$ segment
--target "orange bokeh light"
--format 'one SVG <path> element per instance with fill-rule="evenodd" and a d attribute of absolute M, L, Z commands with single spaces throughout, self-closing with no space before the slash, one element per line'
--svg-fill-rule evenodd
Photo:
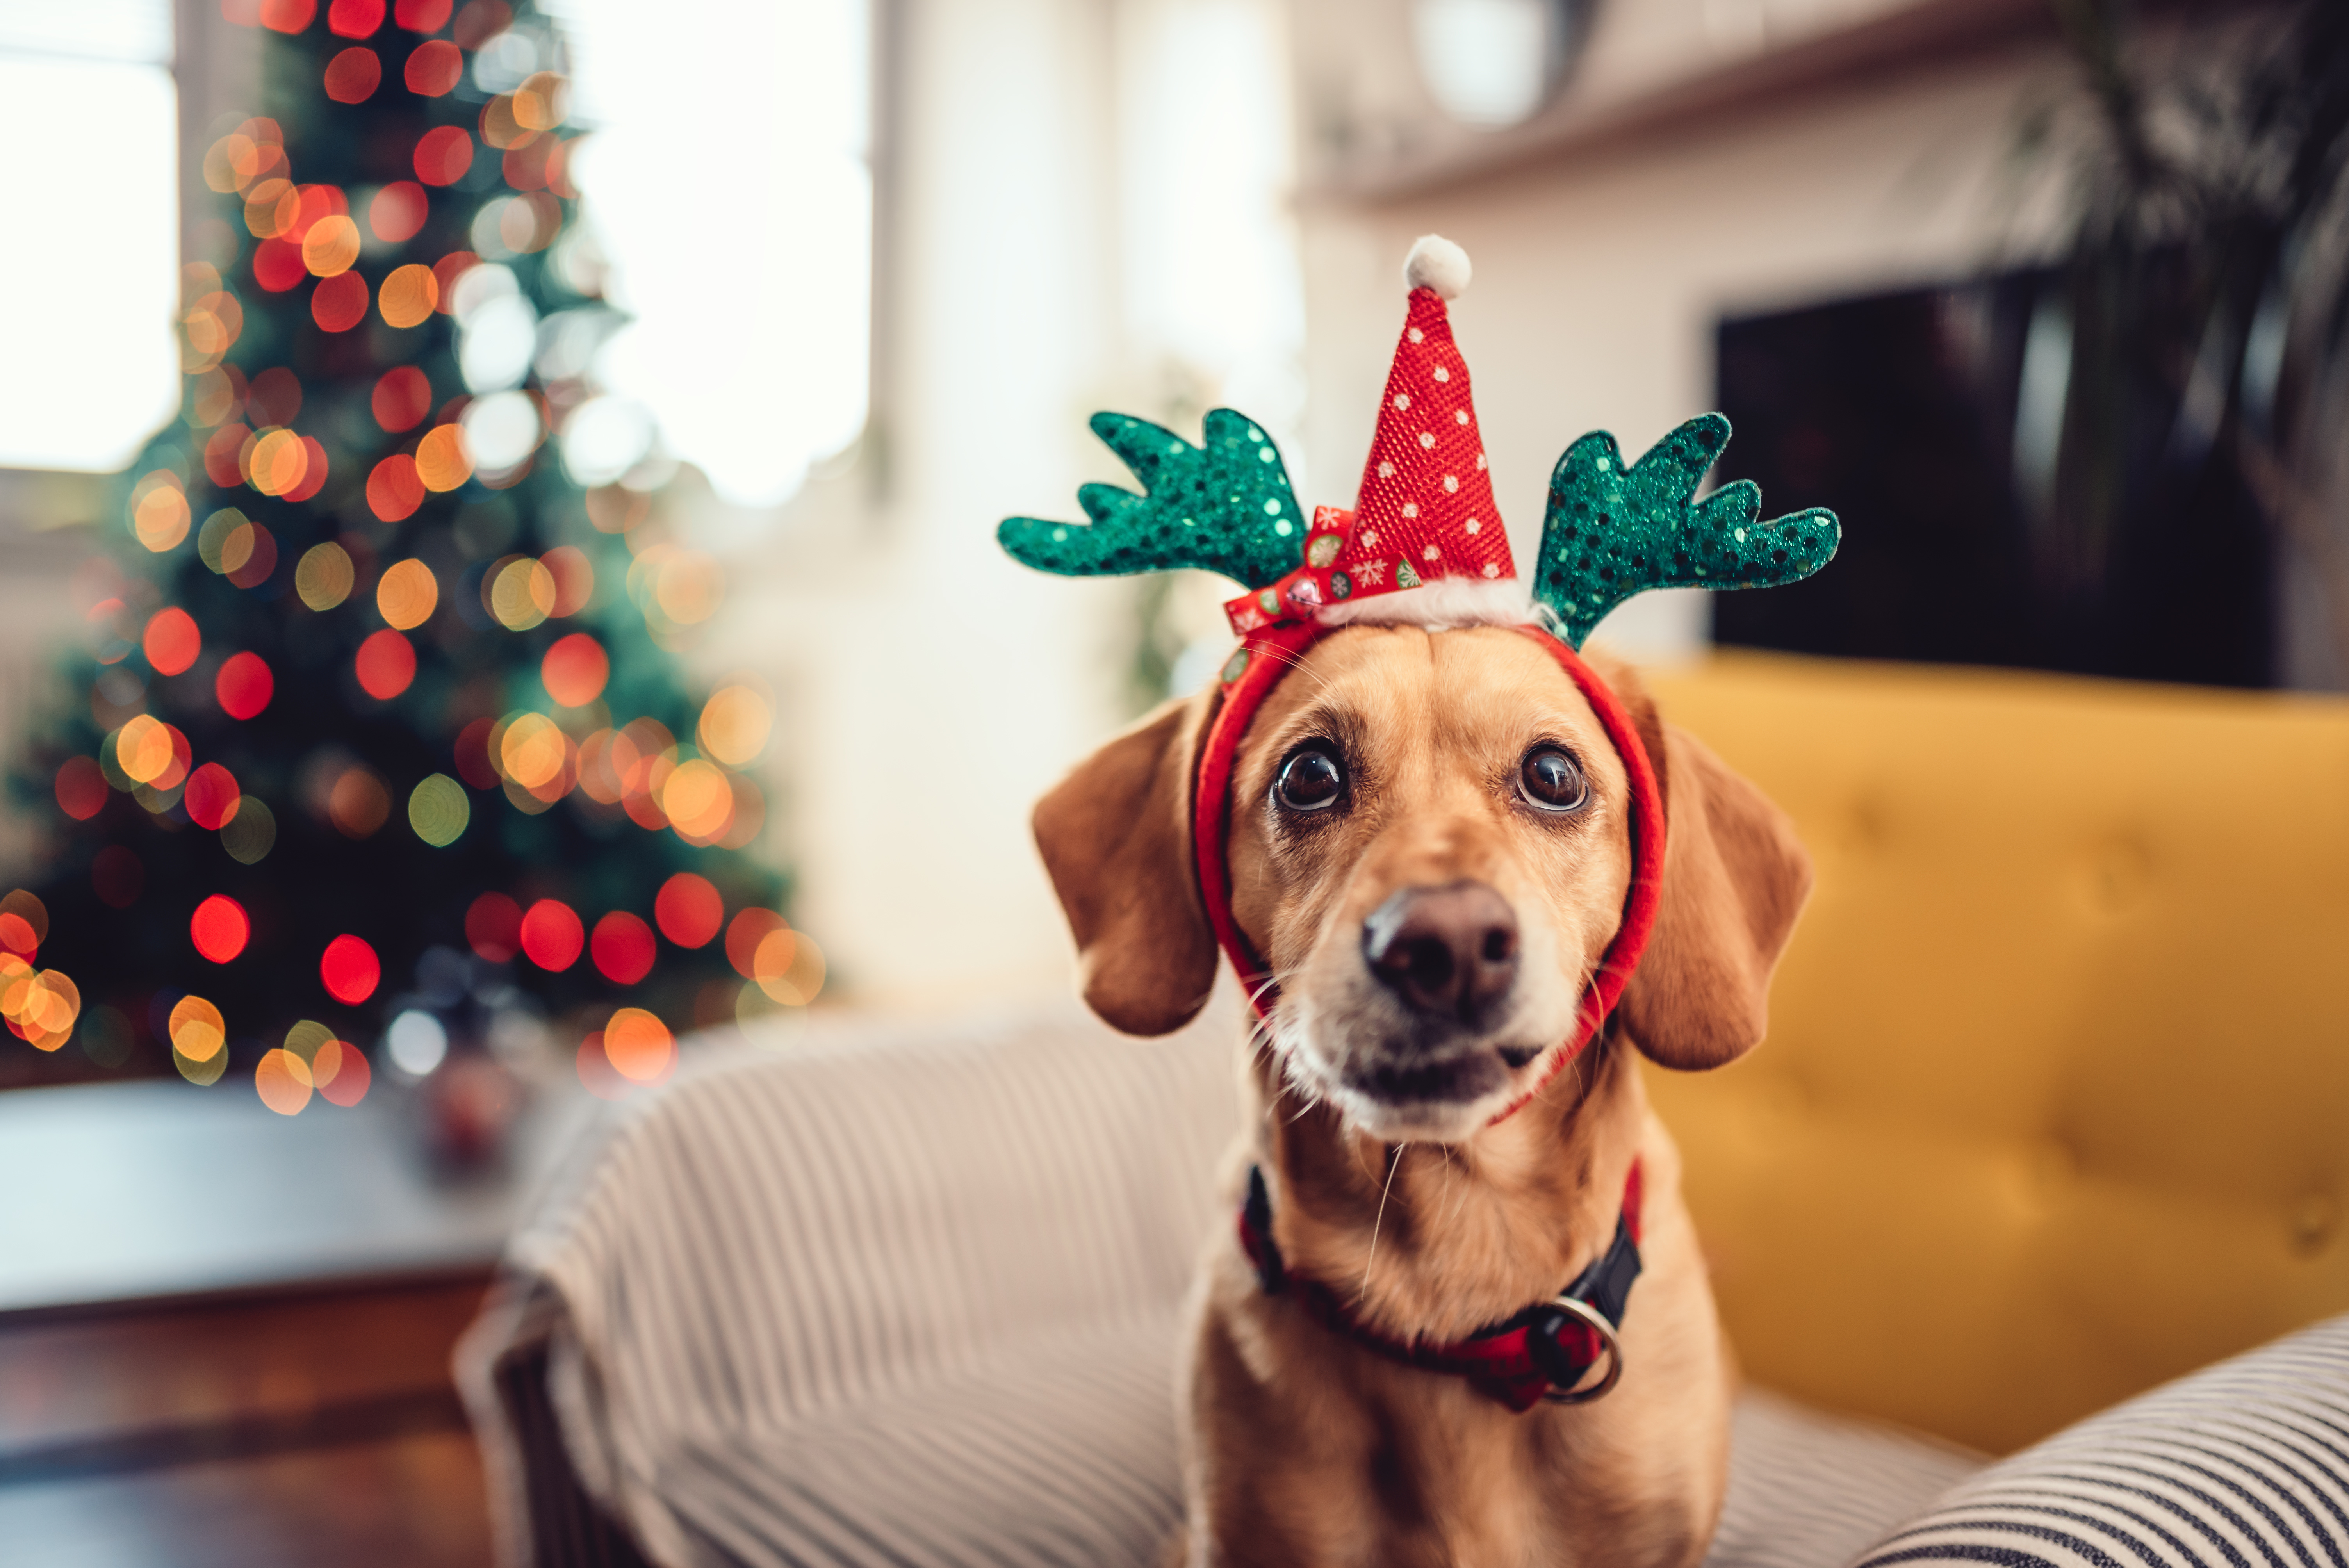
<path fill-rule="evenodd" d="M 378 608 L 387 624 L 398 631 L 414 630 L 430 618 L 438 603 L 438 583 L 430 569 L 422 560 L 411 557 L 397 562 L 385 571 L 378 582 L 377 594 Z"/>
<path fill-rule="evenodd" d="M 642 1008 L 624 1007 L 616 1011 L 603 1032 L 602 1051 L 613 1068 L 633 1083 L 648 1084 L 661 1080 L 674 1067 L 677 1047 L 673 1034 L 658 1017 Z"/>
<path fill-rule="evenodd" d="M 298 1055 L 281 1047 L 266 1051 L 255 1068 L 254 1082 L 259 1098 L 272 1111 L 286 1116 L 297 1115 L 307 1104 L 315 1088 L 310 1069 Z"/>
<path fill-rule="evenodd" d="M 202 637 L 195 621 L 185 610 L 171 605 L 156 613 L 148 622 L 141 637 L 141 646 L 151 666 L 161 676 L 177 676 L 191 666 L 201 653 Z"/>
<path fill-rule="evenodd" d="M 167 1033 L 175 1051 L 192 1061 L 204 1062 L 218 1053 L 225 1044 L 224 1019 L 218 1008 L 203 997 L 188 995 L 176 1004 L 169 1016 Z"/>
<path fill-rule="evenodd" d="M 789 929 L 787 922 L 776 912 L 763 908 L 750 907 L 740 911 L 727 930 L 726 947 L 729 960 L 734 968 L 747 979 L 758 979 L 757 955 L 765 939 L 773 933 Z"/>
<path fill-rule="evenodd" d="M 409 263 L 397 268 L 386 278 L 378 292 L 378 308 L 387 325 L 404 329 L 417 326 L 429 318 L 439 301 L 439 284 L 430 268 L 419 263 Z"/>

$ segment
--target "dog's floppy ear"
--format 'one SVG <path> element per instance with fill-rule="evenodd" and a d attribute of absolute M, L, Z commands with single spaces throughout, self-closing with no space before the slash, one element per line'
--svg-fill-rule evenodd
<path fill-rule="evenodd" d="M 1619 1005 L 1629 1036 L 1650 1058 L 1671 1069 L 1699 1070 L 1724 1065 L 1759 1044 L 1767 1029 L 1768 983 L 1812 886 L 1812 865 L 1785 812 L 1694 738 L 1661 721 L 1653 702 L 1629 672 L 1609 671 L 1607 677 L 1630 710 L 1656 771 L 1668 812 L 1664 882 L 1655 928 Z"/>
<path fill-rule="evenodd" d="M 1079 947 L 1081 992 L 1092 1008 L 1114 1028 L 1138 1036 L 1164 1035 L 1188 1022 L 1203 1007 L 1214 982 L 1218 951 L 1200 898 L 1193 856 L 1192 776 L 1213 701 L 1213 687 L 1194 698 L 1167 703 L 1102 748 L 1040 800 L 1032 816 L 1036 841 Z"/>

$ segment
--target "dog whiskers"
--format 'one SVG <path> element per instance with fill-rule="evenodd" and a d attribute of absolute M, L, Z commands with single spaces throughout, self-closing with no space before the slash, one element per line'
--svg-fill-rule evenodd
<path fill-rule="evenodd" d="M 1358 1303 L 1367 1299 L 1368 1286 L 1378 1244 L 1385 1208 L 1404 1148 L 1402 1143 L 1392 1144 L 1385 1181 L 1381 1188 L 1380 1202 L 1376 1212 L 1361 1281 L 1357 1293 Z"/>

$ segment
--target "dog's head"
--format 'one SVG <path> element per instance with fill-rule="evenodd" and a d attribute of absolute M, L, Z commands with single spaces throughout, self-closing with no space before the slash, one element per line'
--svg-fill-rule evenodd
<path fill-rule="evenodd" d="M 1579 1003 L 1622 918 L 1632 862 L 1628 771 L 1589 703 L 1555 659 L 1518 629 L 1355 625 L 1322 637 L 1266 699 L 1246 731 L 1233 770 L 1228 852 L 1234 919 L 1278 978 L 1273 1043 L 1290 1085 L 1381 1140 L 1465 1139 L 1536 1083 L 1577 1038 Z M 1809 888 L 1809 864 L 1782 812 L 1690 737 L 1663 725 L 1629 670 L 1608 668 L 1606 677 L 1633 717 L 1668 805 L 1664 883 L 1655 930 L 1617 1008 L 1626 1034 L 1653 1060 L 1681 1069 L 1715 1067 L 1750 1049 L 1765 1032 L 1767 980 Z M 1086 999 L 1112 1025 L 1134 1034 L 1163 1034 L 1195 1016 L 1212 985 L 1217 954 L 1194 871 L 1191 789 L 1214 699 L 1205 695 L 1162 708 L 1082 764 L 1037 807 L 1036 837 L 1079 944 Z"/>

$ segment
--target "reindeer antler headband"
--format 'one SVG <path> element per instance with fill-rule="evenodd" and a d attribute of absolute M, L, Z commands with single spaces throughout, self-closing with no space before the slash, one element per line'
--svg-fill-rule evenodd
<path fill-rule="evenodd" d="M 1632 784 L 1634 875 L 1622 922 L 1585 999 L 1582 1030 L 1549 1070 L 1574 1056 L 1619 996 L 1651 927 L 1661 884 L 1665 816 L 1650 758 L 1620 701 L 1575 652 L 1610 609 L 1644 590 L 1672 586 L 1741 589 L 1793 583 L 1827 564 L 1840 539 L 1834 514 L 1816 508 L 1762 521 L 1758 486 L 1741 480 L 1698 501 L 1697 488 L 1729 438 L 1729 421 L 1714 413 L 1687 421 L 1628 466 L 1612 435 L 1596 431 L 1573 442 L 1554 468 L 1543 534 L 1529 584 L 1520 583 L 1492 492 L 1465 366 L 1453 339 L 1445 306 L 1469 282 L 1469 260 L 1456 244 L 1430 235 L 1414 244 L 1405 267 L 1409 305 L 1354 511 L 1321 507 L 1306 522 L 1275 445 L 1260 428 L 1229 408 L 1207 413 L 1200 447 L 1128 415 L 1096 414 L 1091 427 L 1143 483 L 1143 494 L 1090 483 L 1078 495 L 1091 525 L 1011 517 L 998 531 L 1004 549 L 1027 565 L 1066 575 L 1124 574 L 1184 566 L 1216 572 L 1252 590 L 1226 607 L 1243 645 L 1224 669 L 1218 708 L 1202 751 L 1195 794 L 1195 839 L 1202 893 L 1221 945 L 1268 1015 L 1274 1002 L 1262 964 L 1232 918 L 1224 851 L 1233 761 L 1248 720 L 1303 649 L 1335 626 L 1364 617 L 1435 625 L 1539 620 L 1538 638 L 1583 691 L 1624 760 Z"/>

